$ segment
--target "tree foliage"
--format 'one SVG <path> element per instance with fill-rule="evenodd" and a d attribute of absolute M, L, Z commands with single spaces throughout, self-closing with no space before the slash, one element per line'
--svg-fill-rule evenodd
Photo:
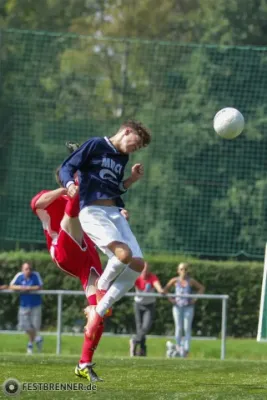
<path fill-rule="evenodd" d="M 132 117 L 142 120 L 154 132 L 151 147 L 133 158 L 144 162 L 146 169 L 145 181 L 137 185 L 127 196 L 133 228 L 146 251 L 180 251 L 203 254 L 230 255 L 242 250 L 254 255 L 262 255 L 265 238 L 266 192 L 265 165 L 267 141 L 266 137 L 267 55 L 266 48 L 232 47 L 236 45 L 265 45 L 267 1 L 230 0 L 227 4 L 223 1 L 197 0 L 136 1 L 76 0 L 38 2 L 29 0 L 5 0 L 0 5 L 1 43 L 1 116 L 2 132 L 8 132 L 9 140 L 0 149 L 4 156 L 0 172 L 4 184 L 1 194 L 2 214 L 1 237 L 18 241 L 42 241 L 39 224 L 30 214 L 28 203 L 33 194 L 44 187 L 53 187 L 52 171 L 66 155 L 61 144 L 68 139 L 85 140 L 88 136 L 112 134 L 122 120 Z M 237 107 L 244 113 L 247 121 L 246 134 L 232 142 L 219 141 L 212 130 L 212 117 L 218 109 L 227 105 Z M 39 30 L 53 31 L 57 34 L 38 32 Z M 12 210 L 20 208 L 19 218 Z M 33 32 L 14 30 L 10 28 L 31 30 Z"/>

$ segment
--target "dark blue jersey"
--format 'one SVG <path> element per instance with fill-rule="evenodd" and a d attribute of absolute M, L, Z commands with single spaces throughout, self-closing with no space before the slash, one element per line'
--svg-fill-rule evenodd
<path fill-rule="evenodd" d="M 120 153 L 113 145 L 107 137 L 104 138 L 96 137 L 90 139 L 86 142 L 77 150 L 68 157 L 62 164 L 59 174 L 62 184 L 66 187 L 69 182 L 73 182 L 75 172 L 78 171 L 79 183 L 80 205 L 80 209 L 91 204 L 95 201 L 101 199 L 114 199 L 118 207 L 123 207 L 124 204 L 120 196 L 125 192 L 122 182 L 124 175 L 124 170 L 129 158 L 128 155 Z"/>

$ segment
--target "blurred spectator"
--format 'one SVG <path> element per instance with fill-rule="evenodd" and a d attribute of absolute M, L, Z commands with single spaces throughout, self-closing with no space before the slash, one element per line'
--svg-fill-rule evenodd
<path fill-rule="evenodd" d="M 136 336 L 130 340 L 130 356 L 134 356 L 138 355 L 145 356 L 147 355 L 146 339 L 146 335 L 149 331 L 152 325 L 155 309 L 156 297 L 148 297 L 142 296 L 142 293 L 151 293 L 155 292 L 155 288 L 158 293 L 163 293 L 162 287 L 157 276 L 153 274 L 149 271 L 149 267 L 148 263 L 145 263 L 145 266 L 141 274 L 137 279 L 135 283 L 135 288 L 137 294 L 134 299 L 134 305 L 136 328 Z M 140 346 L 139 351 L 137 355 L 137 347 Z"/>
<path fill-rule="evenodd" d="M 171 279 L 164 288 L 164 293 L 167 293 L 170 288 L 174 286 L 177 297 L 169 299 L 173 304 L 173 316 L 175 327 L 176 349 L 172 356 L 178 356 L 185 357 L 188 355 L 190 348 L 192 325 L 194 314 L 194 305 L 197 299 L 185 298 L 179 296 L 181 295 L 188 294 L 192 294 L 193 289 L 196 289 L 198 294 L 203 294 L 205 289 L 203 285 L 188 275 L 189 263 L 180 263 L 177 268 L 177 276 Z M 184 341 L 182 341 L 183 332 L 184 330 Z M 168 341 L 167 343 L 167 351 L 168 349 Z"/>
<path fill-rule="evenodd" d="M 40 329 L 41 323 L 41 294 L 33 294 L 34 291 L 42 289 L 43 283 L 41 278 L 38 272 L 32 270 L 32 266 L 27 262 L 22 265 L 22 272 L 19 272 L 13 279 L 10 284 L 10 289 L 21 292 L 20 297 L 20 303 L 18 315 L 19 325 L 19 330 L 25 330 L 29 337 L 29 341 L 27 347 L 27 354 L 33 354 L 33 343 L 36 343 L 38 351 L 41 351 L 43 338 L 37 335 L 37 334 Z"/>
<path fill-rule="evenodd" d="M 8 285 L 5 285 L 4 282 L 0 276 L 0 290 L 8 289 Z"/>

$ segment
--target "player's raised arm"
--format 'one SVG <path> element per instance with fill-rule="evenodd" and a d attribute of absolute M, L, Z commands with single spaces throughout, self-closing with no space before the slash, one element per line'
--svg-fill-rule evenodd
<path fill-rule="evenodd" d="M 66 194 L 67 192 L 65 188 L 57 188 L 57 189 L 49 191 L 44 191 L 38 194 L 32 199 L 31 203 L 31 207 L 33 210 L 40 209 L 45 209 L 59 197 L 62 195 Z"/>
<path fill-rule="evenodd" d="M 144 173 L 144 168 L 142 164 L 135 164 L 132 168 L 130 177 L 129 177 L 123 181 L 123 189 L 128 190 L 131 185 L 139 180 L 143 177 Z"/>
<path fill-rule="evenodd" d="M 74 173 L 83 168 L 88 162 L 89 165 L 90 158 L 94 155 L 98 139 L 99 138 L 92 138 L 86 142 L 79 148 L 68 157 L 63 163 L 60 169 L 59 173 L 59 177 L 64 187 L 68 189 L 72 183 L 74 186 Z"/>

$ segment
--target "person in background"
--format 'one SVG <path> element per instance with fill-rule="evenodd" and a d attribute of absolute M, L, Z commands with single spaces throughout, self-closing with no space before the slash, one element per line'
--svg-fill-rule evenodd
<path fill-rule="evenodd" d="M 205 289 L 203 285 L 191 277 L 188 272 L 189 267 L 189 263 L 180 263 L 177 268 L 177 276 L 171 279 L 164 288 L 164 292 L 166 295 L 173 286 L 175 289 L 176 297 L 169 300 L 173 303 L 173 316 L 175 327 L 176 351 L 172 353 L 172 356 L 177 356 L 185 357 L 188 355 L 190 348 L 192 325 L 194 314 L 194 310 L 196 299 L 180 297 L 180 295 L 191 294 L 194 288 L 197 294 L 203 294 Z M 183 330 L 184 332 L 184 340 L 182 343 Z M 167 349 L 169 344 L 167 341 Z"/>
<path fill-rule="evenodd" d="M 146 335 L 149 331 L 152 325 L 155 311 L 156 297 L 148 297 L 142 296 L 142 293 L 154 293 L 155 290 L 159 293 L 163 294 L 163 289 L 157 276 L 150 272 L 148 263 L 146 261 L 144 268 L 141 274 L 135 282 L 135 289 L 137 294 L 134 299 L 134 305 L 136 328 L 136 336 L 130 340 L 130 356 L 134 356 L 138 355 L 145 356 L 147 355 L 146 339 Z M 140 346 L 139 352 L 137 355 L 137 347 Z"/>
<path fill-rule="evenodd" d="M 42 337 L 37 334 L 40 329 L 41 323 L 41 304 L 42 302 L 40 294 L 34 294 L 35 291 L 43 289 L 43 282 L 38 272 L 32 270 L 30 263 L 26 262 L 22 264 L 22 271 L 15 275 L 10 284 L 9 289 L 20 292 L 20 303 L 18 316 L 19 322 L 19 330 L 25 330 L 29 337 L 29 341 L 27 347 L 27 354 L 33 354 L 33 344 L 36 343 L 39 353 L 42 349 Z"/>
<path fill-rule="evenodd" d="M 0 276 L 0 290 L 8 289 L 8 285 L 5 285 L 4 282 Z"/>

